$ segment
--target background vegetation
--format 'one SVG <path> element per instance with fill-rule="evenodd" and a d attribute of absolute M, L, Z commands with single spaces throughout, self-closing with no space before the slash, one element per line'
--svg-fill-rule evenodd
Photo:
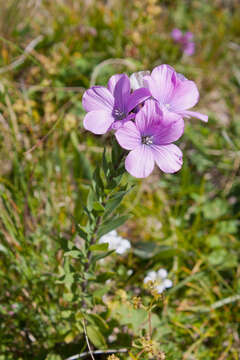
<path fill-rule="evenodd" d="M 84 113 L 81 103 L 82 92 L 93 83 L 105 85 L 108 77 L 114 73 L 151 69 L 158 64 L 167 63 L 197 83 L 201 94 L 198 110 L 209 115 L 208 125 L 193 119 L 186 122 L 186 130 L 180 145 L 184 153 L 184 166 L 178 174 L 165 176 L 156 169 L 152 176 L 143 181 L 130 180 L 137 186 L 125 198 L 121 210 L 132 214 L 131 218 L 118 232 L 131 241 L 132 249 L 126 257 L 112 255 L 104 264 L 108 275 L 98 277 L 102 291 L 94 289 L 95 309 L 88 319 L 92 326 L 91 340 L 95 347 L 101 349 L 130 347 L 133 339 L 145 332 L 145 315 L 142 309 L 133 309 L 132 300 L 137 294 L 145 303 L 152 297 L 143 287 L 143 278 L 150 269 L 167 268 L 175 286 L 166 292 L 153 313 L 153 339 L 159 343 L 167 359 L 238 360 L 240 352 L 239 326 L 240 272 L 239 218 L 240 208 L 239 192 L 240 138 L 240 6 L 238 1 L 178 0 L 120 0 L 20 0 L 0 0 L 0 198 L 0 359 L 64 359 L 83 350 L 86 346 L 80 323 L 78 299 L 73 295 L 72 279 L 63 281 L 63 245 L 70 240 L 80 241 L 75 235 L 75 224 L 83 221 L 83 208 L 92 171 L 100 159 L 103 146 L 109 146 L 109 137 L 98 137 L 84 131 L 82 124 Z M 171 39 L 171 30 L 176 27 L 194 32 L 197 52 L 191 57 L 183 57 L 180 49 Z"/>

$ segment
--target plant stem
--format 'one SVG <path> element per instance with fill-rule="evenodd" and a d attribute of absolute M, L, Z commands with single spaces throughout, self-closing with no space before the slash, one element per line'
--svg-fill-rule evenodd
<path fill-rule="evenodd" d="M 102 222 L 103 216 L 104 215 L 99 215 L 96 220 L 96 223 L 92 233 L 92 236 L 88 244 L 88 248 L 86 262 L 83 271 L 84 275 L 87 273 L 90 267 L 92 257 L 92 253 L 90 249 L 91 246 L 94 245 L 97 239 L 97 233 L 100 226 Z M 108 185 L 112 181 L 114 177 L 116 172 L 120 166 L 125 154 L 126 153 L 122 151 L 120 155 L 118 163 L 114 166 L 113 170 L 110 175 L 108 179 Z M 82 285 L 83 296 L 87 289 L 88 284 L 88 280 L 86 279 L 85 279 Z M 105 206 L 108 200 L 109 196 L 108 194 L 102 203 L 103 206 Z M 86 309 L 86 303 L 83 297 L 82 303 L 82 307 Z"/>
<path fill-rule="evenodd" d="M 84 266 L 84 274 L 88 271 L 91 263 L 92 253 L 90 249 L 91 246 L 96 242 L 97 236 L 97 232 L 101 223 L 102 219 L 102 215 L 97 218 L 96 224 L 93 231 L 93 235 L 90 240 L 87 255 L 87 260 Z M 82 286 L 83 293 L 85 293 L 87 288 L 88 283 L 87 279 L 85 279 Z M 86 307 L 86 303 L 83 298 L 82 305 L 84 309 Z"/>

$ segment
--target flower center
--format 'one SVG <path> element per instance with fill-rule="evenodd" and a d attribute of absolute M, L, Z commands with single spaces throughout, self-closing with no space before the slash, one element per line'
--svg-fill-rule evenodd
<path fill-rule="evenodd" d="M 125 113 L 121 111 L 118 109 L 114 109 L 113 111 L 113 115 L 116 119 L 117 120 L 121 120 L 125 118 L 126 117 Z"/>
<path fill-rule="evenodd" d="M 153 144 L 153 136 L 143 136 L 142 139 L 142 144 L 149 145 Z"/>

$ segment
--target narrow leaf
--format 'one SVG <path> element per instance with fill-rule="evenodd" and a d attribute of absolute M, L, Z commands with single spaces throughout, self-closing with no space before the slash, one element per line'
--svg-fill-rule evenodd
<path fill-rule="evenodd" d="M 97 232 L 98 237 L 100 237 L 104 235 L 117 228 L 123 224 L 128 220 L 129 216 L 130 215 L 124 215 L 119 217 L 118 217 L 114 219 L 110 219 L 110 220 L 105 222 L 99 229 L 98 234 Z"/>
<path fill-rule="evenodd" d="M 107 251 L 108 249 L 108 243 L 103 243 L 101 244 L 97 244 L 90 246 L 90 250 L 93 251 Z"/>

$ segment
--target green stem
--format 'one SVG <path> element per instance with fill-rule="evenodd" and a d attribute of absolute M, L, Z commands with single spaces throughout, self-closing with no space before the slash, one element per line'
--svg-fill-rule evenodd
<path fill-rule="evenodd" d="M 87 255 L 86 260 L 83 271 L 84 275 L 89 271 L 90 265 L 91 265 L 92 253 L 90 249 L 91 246 L 94 245 L 97 240 L 97 233 L 101 224 L 103 219 L 103 215 L 99 215 L 96 219 L 96 222 L 94 228 L 92 232 L 92 236 L 89 242 L 88 243 Z M 114 177 L 116 172 L 120 166 L 125 154 L 125 152 L 121 151 L 118 162 L 113 168 L 113 170 L 110 175 L 108 179 L 108 184 L 110 184 Z M 86 293 L 88 285 L 88 281 L 89 280 L 85 279 L 82 285 L 83 296 L 85 292 Z M 108 194 L 102 203 L 103 206 L 105 206 L 108 200 L 109 196 Z M 82 303 L 82 307 L 86 309 L 86 303 L 84 297 L 83 297 Z"/>

